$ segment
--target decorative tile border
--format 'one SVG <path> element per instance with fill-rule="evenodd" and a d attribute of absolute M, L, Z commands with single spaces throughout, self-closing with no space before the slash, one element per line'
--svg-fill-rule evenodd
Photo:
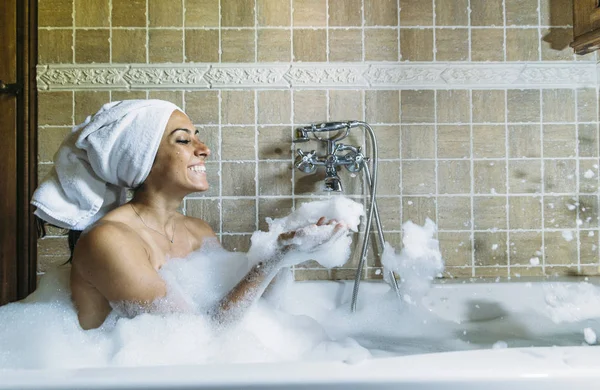
<path fill-rule="evenodd" d="M 71 64 L 41 65 L 37 67 L 38 90 L 85 89 L 193 89 L 248 88 L 312 88 L 406 89 L 427 88 L 519 88 L 586 87 L 598 85 L 599 77 L 596 63 L 586 62 L 494 63 L 308 63 L 274 64 L 265 63 L 249 64 L 135 64 L 129 65 L 101 64 L 81 65 Z"/>

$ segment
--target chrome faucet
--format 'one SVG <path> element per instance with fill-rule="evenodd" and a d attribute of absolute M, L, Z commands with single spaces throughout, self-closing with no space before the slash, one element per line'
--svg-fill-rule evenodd
<path fill-rule="evenodd" d="M 329 191 L 342 192 L 342 186 L 341 181 L 338 175 L 338 166 L 345 166 L 350 172 L 357 172 L 361 170 L 363 162 L 369 160 L 361 153 L 361 147 L 357 147 L 338 143 L 349 135 L 350 129 L 361 125 L 361 122 L 355 121 L 345 121 L 341 122 L 330 122 L 314 124 L 296 129 L 296 134 L 295 143 L 302 143 L 310 140 L 309 133 L 312 133 L 316 140 L 320 141 L 326 145 L 327 153 L 325 156 L 318 156 L 315 150 L 306 153 L 301 149 L 297 149 L 297 156 L 294 163 L 295 167 L 304 173 L 309 174 L 316 172 L 317 166 L 324 166 L 326 175 L 324 182 L 324 191 Z M 327 138 L 319 138 L 316 133 L 326 132 L 337 131 L 334 136 Z M 349 151 L 344 156 L 338 153 Z"/>

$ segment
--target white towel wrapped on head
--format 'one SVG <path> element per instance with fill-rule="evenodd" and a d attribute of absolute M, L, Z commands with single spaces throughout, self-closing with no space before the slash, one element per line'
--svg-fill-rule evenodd
<path fill-rule="evenodd" d="M 183 111 L 172 103 L 160 100 L 127 100 L 107 103 L 94 115 L 87 118 L 85 122 L 73 128 L 71 134 L 65 139 L 54 157 L 54 167 L 33 194 L 31 203 L 37 207 L 35 214 L 42 219 L 56 226 L 74 230 L 83 230 L 125 201 L 126 190 L 141 185 L 149 174 L 169 118 L 175 110 Z"/>

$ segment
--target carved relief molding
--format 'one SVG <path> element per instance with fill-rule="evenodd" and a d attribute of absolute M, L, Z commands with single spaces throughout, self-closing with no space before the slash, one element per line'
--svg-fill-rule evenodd
<path fill-rule="evenodd" d="M 37 67 L 38 90 L 123 89 L 176 89 L 195 90 L 199 89 L 312 88 L 393 89 L 437 88 L 528 88 L 583 87 L 598 86 L 597 64 L 588 62 L 492 63 L 311 63 L 273 64 L 268 63 L 246 64 L 135 64 L 128 65 L 110 64 L 71 64 L 41 65 Z"/>

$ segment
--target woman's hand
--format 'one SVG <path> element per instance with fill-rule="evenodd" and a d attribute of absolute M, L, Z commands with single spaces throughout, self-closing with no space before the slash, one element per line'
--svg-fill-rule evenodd
<path fill-rule="evenodd" d="M 347 233 L 348 229 L 346 225 L 334 219 L 327 222 L 325 217 L 321 217 L 316 224 L 312 224 L 298 230 L 283 233 L 278 236 L 277 243 L 280 248 L 291 250 L 296 249 L 306 252 L 310 252 L 315 250 L 322 245 L 328 242 L 336 240 Z"/>

